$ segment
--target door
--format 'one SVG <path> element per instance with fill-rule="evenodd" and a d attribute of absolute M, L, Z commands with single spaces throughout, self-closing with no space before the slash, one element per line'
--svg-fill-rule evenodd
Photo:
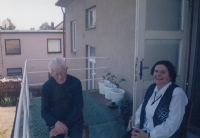
<path fill-rule="evenodd" d="M 176 83 L 184 89 L 185 88 L 186 66 L 187 61 L 188 31 L 188 11 L 189 7 L 188 0 L 136 0 L 136 39 L 135 43 L 136 47 L 135 52 L 136 64 L 135 77 L 133 99 L 134 101 L 133 110 L 134 113 L 141 103 L 147 88 L 154 82 L 151 75 L 150 76 L 150 71 L 154 63 L 160 60 L 168 60 L 172 62 L 175 66 L 177 71 L 177 75 Z"/>
<path fill-rule="evenodd" d="M 87 63 L 88 61 L 87 66 L 88 70 L 87 71 L 87 76 L 88 80 L 87 83 L 87 87 L 90 91 L 90 89 L 94 89 L 95 86 L 94 85 L 95 74 L 94 70 L 95 64 L 95 58 L 93 58 L 95 55 L 95 48 L 91 46 L 87 46 L 87 54 L 88 58 Z"/>

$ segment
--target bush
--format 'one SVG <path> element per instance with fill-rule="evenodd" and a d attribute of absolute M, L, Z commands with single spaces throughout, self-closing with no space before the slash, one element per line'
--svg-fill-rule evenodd
<path fill-rule="evenodd" d="M 5 97 L 1 98 L 0 103 L 0 105 L 5 107 L 8 106 L 16 106 L 16 105 L 18 98 L 9 96 L 8 97 L 6 93 Z"/>

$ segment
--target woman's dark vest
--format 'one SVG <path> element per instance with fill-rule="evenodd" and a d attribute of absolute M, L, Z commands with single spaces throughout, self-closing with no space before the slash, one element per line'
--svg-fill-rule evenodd
<path fill-rule="evenodd" d="M 168 118 L 169 114 L 169 108 L 173 93 L 174 89 L 179 86 L 173 83 L 167 88 L 167 89 L 163 96 L 162 97 L 156 109 L 155 110 L 153 118 L 154 126 L 155 128 L 158 125 L 162 124 Z M 142 128 L 144 124 L 145 117 L 146 115 L 145 108 L 148 102 L 154 91 L 154 89 L 156 86 L 156 84 L 152 84 L 148 89 L 145 95 L 141 111 L 140 120 L 140 128 Z M 170 138 L 180 137 L 182 130 L 181 132 L 182 128 L 181 126 Z"/>

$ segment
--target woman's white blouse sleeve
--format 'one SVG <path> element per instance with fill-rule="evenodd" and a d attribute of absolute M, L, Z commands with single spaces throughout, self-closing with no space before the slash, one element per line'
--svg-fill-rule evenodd
<path fill-rule="evenodd" d="M 172 136 L 178 129 L 180 127 L 185 111 L 185 107 L 188 101 L 187 97 L 185 93 L 182 88 L 178 87 L 174 89 L 173 93 L 172 98 L 169 109 L 170 110 L 169 115 L 169 116 L 166 120 L 166 121 L 159 125 L 154 128 L 150 133 L 151 137 L 154 138 L 163 138 Z"/>

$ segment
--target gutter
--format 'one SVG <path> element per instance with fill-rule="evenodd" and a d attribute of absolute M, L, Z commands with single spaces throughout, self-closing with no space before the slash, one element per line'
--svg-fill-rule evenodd
<path fill-rule="evenodd" d="M 63 31 L 61 30 L 0 30 L 1 33 L 20 33 L 18 32 L 25 33 L 58 33 Z"/>
<path fill-rule="evenodd" d="M 66 41 L 65 34 L 65 13 L 63 8 L 61 6 L 61 8 L 63 15 L 63 55 L 64 59 L 66 56 L 65 45 L 66 47 L 65 41 L 66 43 L 65 39 Z"/>
<path fill-rule="evenodd" d="M 74 0 L 59 0 L 54 4 L 57 6 L 62 7 L 66 7 L 69 3 L 73 1 Z"/>
<path fill-rule="evenodd" d="M 2 42 L 1 37 L 1 33 L 0 34 L 0 68 L 3 68 L 3 50 L 2 52 L 3 47 L 1 43 Z M 1 32 L 1 29 L 0 31 Z M 1 75 L 1 74 L 0 73 L 0 75 Z"/>

